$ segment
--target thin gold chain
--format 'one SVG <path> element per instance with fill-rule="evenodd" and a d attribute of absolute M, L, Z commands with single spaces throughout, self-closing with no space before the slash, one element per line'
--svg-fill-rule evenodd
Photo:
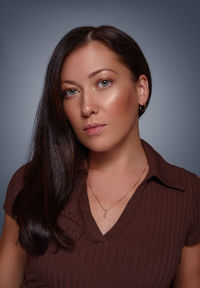
<path fill-rule="evenodd" d="M 107 209 L 104 208 L 97 197 L 92 188 L 87 178 L 87 182 L 94 196 L 101 207 L 104 211 L 104 218 L 106 218 L 106 216 L 107 212 L 119 202 L 126 197 L 137 184 L 140 180 L 144 174 L 147 168 L 148 164 L 148 161 L 146 165 L 145 166 L 145 167 L 137 181 L 135 182 L 124 196 L 115 202 L 112 206 Z"/>

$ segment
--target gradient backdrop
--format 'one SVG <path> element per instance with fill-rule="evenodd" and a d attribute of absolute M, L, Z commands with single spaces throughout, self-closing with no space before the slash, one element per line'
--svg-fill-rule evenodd
<path fill-rule="evenodd" d="M 200 6 L 199 1 L 137 1 L 115 0 L 111 1 L 105 0 L 98 1 L 78 0 L 69 1 L 49 0 L 32 0 L 4 1 L 0 0 L 0 87 L 1 91 L 0 114 L 1 135 L 0 146 L 0 232 L 3 224 L 3 203 L 8 183 L 13 173 L 26 161 L 27 149 L 31 134 L 33 122 L 43 85 L 43 81 L 46 67 L 53 49 L 62 36 L 74 27 L 84 25 L 95 25 L 108 24 L 116 26 L 134 37 L 141 47 L 149 63 L 152 72 L 153 84 L 152 100 L 147 111 L 140 121 L 141 137 L 147 140 L 165 159 L 174 164 L 185 168 L 200 175 L 200 157 L 199 153 L 200 143 L 199 127 L 200 119 L 200 97 L 199 93 L 200 79 L 199 67 L 200 63 L 199 53 L 200 49 Z"/>

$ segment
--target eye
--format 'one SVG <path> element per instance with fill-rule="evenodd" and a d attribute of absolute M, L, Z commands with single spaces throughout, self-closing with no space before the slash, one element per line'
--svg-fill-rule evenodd
<path fill-rule="evenodd" d="M 71 96 L 72 96 L 78 93 L 78 90 L 74 88 L 69 88 L 71 89 L 65 89 L 67 90 L 63 91 L 64 96 L 68 97 Z"/>
<path fill-rule="evenodd" d="M 100 88 L 110 86 L 112 82 L 113 81 L 105 79 L 98 82 L 98 87 L 102 87 Z"/>

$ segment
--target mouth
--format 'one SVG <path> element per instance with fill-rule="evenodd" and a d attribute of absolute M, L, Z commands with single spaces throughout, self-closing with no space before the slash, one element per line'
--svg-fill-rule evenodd
<path fill-rule="evenodd" d="M 91 135 L 100 133 L 105 127 L 107 125 L 103 124 L 96 123 L 89 125 L 86 125 L 83 129 L 86 134 Z"/>

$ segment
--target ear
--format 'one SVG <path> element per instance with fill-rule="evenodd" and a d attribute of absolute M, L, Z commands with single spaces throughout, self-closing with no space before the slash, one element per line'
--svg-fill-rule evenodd
<path fill-rule="evenodd" d="M 149 89 L 148 80 L 146 76 L 142 74 L 139 78 L 137 82 L 136 81 L 136 86 L 138 98 L 138 103 L 141 105 L 145 105 L 145 104 L 147 101 L 149 94 Z"/>

